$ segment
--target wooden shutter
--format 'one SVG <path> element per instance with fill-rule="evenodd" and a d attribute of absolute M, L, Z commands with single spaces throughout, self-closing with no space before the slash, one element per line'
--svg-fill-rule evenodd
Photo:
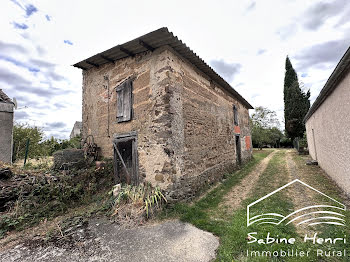
<path fill-rule="evenodd" d="M 132 118 L 132 81 L 129 79 L 118 86 L 116 90 L 117 92 L 117 123 L 121 122 L 130 121 Z"/>
<path fill-rule="evenodd" d="M 234 104 L 233 106 L 234 120 L 234 125 L 238 125 L 238 115 L 237 108 Z"/>

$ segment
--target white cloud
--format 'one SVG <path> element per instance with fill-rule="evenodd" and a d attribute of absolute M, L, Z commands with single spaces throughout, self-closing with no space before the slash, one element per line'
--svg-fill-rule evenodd
<path fill-rule="evenodd" d="M 0 59 L 0 80 L 3 88 L 10 97 L 17 96 L 20 107 L 29 106 L 20 110 L 21 121 L 27 121 L 43 127 L 47 135 L 58 135 L 62 138 L 67 138 L 70 130 L 76 120 L 81 120 L 81 87 L 82 79 L 81 70 L 70 66 L 83 59 L 161 27 L 166 26 L 202 58 L 208 63 L 212 61 L 221 61 L 233 65 L 239 64 L 239 70 L 233 66 L 231 71 L 225 71 L 227 80 L 254 106 L 264 106 L 276 111 L 279 117 L 283 118 L 283 86 L 285 57 L 289 55 L 295 68 L 301 63 L 307 66 L 298 69 L 299 78 L 311 89 L 312 100 L 314 99 L 335 66 L 337 59 L 331 60 L 325 68 L 314 68 L 308 57 L 314 58 L 311 47 L 324 44 L 331 39 L 341 40 L 349 29 L 346 23 L 339 24 L 339 17 L 345 17 L 341 9 L 332 10 L 332 14 L 321 13 L 323 17 L 334 17 L 338 18 L 322 24 L 317 21 L 313 31 L 303 25 L 313 25 L 312 20 L 304 15 L 307 10 L 314 10 L 314 2 L 306 2 L 301 0 L 289 1 L 232 1 L 228 0 L 217 2 L 207 0 L 203 1 L 126 1 L 42 0 L 24 1 L 16 0 L 17 4 L 10 0 L 2 2 L 0 18 L 1 29 L 0 36 L 0 47 L 1 55 L 10 57 L 27 65 L 38 67 L 40 72 L 32 72 L 25 67 Z M 28 16 L 25 7 L 33 5 L 38 10 Z M 27 30 L 14 28 L 14 22 L 27 25 Z M 345 52 L 340 44 L 336 54 Z M 9 74 L 18 77 L 10 80 Z M 303 73 L 307 73 L 306 77 L 300 78 Z M 25 88 L 32 89 L 28 94 Z M 44 62 L 50 63 L 45 66 Z"/>

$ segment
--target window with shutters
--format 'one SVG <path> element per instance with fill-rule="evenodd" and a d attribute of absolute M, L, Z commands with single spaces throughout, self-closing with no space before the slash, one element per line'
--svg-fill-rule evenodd
<path fill-rule="evenodd" d="M 116 88 L 117 96 L 117 121 L 118 123 L 132 120 L 132 109 L 133 105 L 132 88 L 132 79 L 128 79 L 121 84 Z"/>
<path fill-rule="evenodd" d="M 234 120 L 234 125 L 238 126 L 238 113 L 237 108 L 234 104 L 233 106 Z"/>

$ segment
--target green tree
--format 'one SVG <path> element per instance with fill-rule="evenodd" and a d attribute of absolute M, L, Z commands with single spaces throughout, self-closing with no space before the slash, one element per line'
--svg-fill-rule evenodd
<path fill-rule="evenodd" d="M 81 137 L 79 136 L 77 136 L 73 138 L 68 140 L 66 139 L 57 139 L 53 137 L 42 142 L 43 150 L 47 153 L 45 154 L 51 156 L 54 152 L 65 149 L 70 148 L 81 148 Z"/>
<path fill-rule="evenodd" d="M 44 140 L 44 133 L 42 129 L 38 127 L 32 126 L 27 125 L 29 124 L 23 124 L 15 123 L 13 133 L 13 138 L 14 146 L 13 150 L 14 152 L 13 156 L 13 160 L 20 159 L 24 158 L 25 154 L 26 142 L 29 137 L 30 141 L 28 155 L 29 158 L 38 158 L 42 156 L 50 156 L 56 151 L 68 148 L 79 148 L 81 147 L 80 143 L 81 139 L 80 135 L 71 139 L 57 139 L 53 137 L 49 139 Z"/>
<path fill-rule="evenodd" d="M 279 127 L 280 124 L 275 111 L 269 110 L 269 109 L 265 107 L 259 106 L 254 109 L 254 113 L 252 115 L 252 119 L 253 123 L 262 127 L 265 128 Z"/>
<path fill-rule="evenodd" d="M 23 124 L 15 123 L 13 131 L 14 154 L 14 159 L 24 158 L 25 154 L 26 142 L 29 137 L 30 141 L 28 154 L 28 157 L 33 158 L 43 155 L 45 152 L 44 148 L 39 144 L 43 139 L 44 135 L 43 131 L 37 127 L 32 127 L 27 124 Z"/>
<path fill-rule="evenodd" d="M 267 143 L 268 141 L 268 137 L 267 130 L 258 124 L 257 123 L 253 123 L 252 126 L 252 140 L 253 146 L 262 149 L 263 145 Z"/>
<path fill-rule="evenodd" d="M 71 147 L 74 148 L 81 148 L 81 142 L 82 138 L 79 134 L 79 136 L 76 136 L 72 138 L 69 140 L 70 144 Z"/>
<path fill-rule="evenodd" d="M 287 136 L 293 140 L 297 137 L 302 137 L 305 130 L 305 126 L 303 120 L 310 107 L 310 103 L 309 99 L 310 97 L 310 93 L 309 89 L 305 94 L 301 89 L 299 85 L 297 74 L 294 69 L 288 56 L 287 55 L 285 67 L 284 90 L 284 108 L 285 128 Z"/>
<path fill-rule="evenodd" d="M 280 142 L 283 137 L 283 133 L 276 127 L 271 127 L 273 128 L 269 128 L 267 131 L 269 139 L 269 144 L 275 147 L 280 147 Z"/>
<path fill-rule="evenodd" d="M 46 140 L 42 142 L 42 146 L 43 146 L 45 151 L 45 155 L 51 156 L 53 153 L 57 151 L 62 149 L 62 147 L 59 140 L 51 136 L 51 138 Z"/>
<path fill-rule="evenodd" d="M 279 146 L 279 142 L 283 135 L 279 128 L 280 125 L 275 111 L 269 110 L 268 108 L 260 106 L 261 107 L 256 107 L 254 112 L 251 117 L 252 135 L 252 139 L 253 145 L 261 149 L 263 145 L 268 145 L 272 146 L 277 147 Z"/>

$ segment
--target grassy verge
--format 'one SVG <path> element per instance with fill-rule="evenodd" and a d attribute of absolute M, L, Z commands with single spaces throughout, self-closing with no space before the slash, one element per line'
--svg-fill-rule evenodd
<path fill-rule="evenodd" d="M 306 183 L 310 183 L 314 187 L 325 194 L 333 198 L 342 203 L 349 202 L 349 200 L 346 201 L 346 197 L 335 183 L 327 175 L 319 166 L 305 165 L 308 156 L 302 156 L 295 153 L 293 155 L 293 159 L 297 165 Z M 337 226 L 329 226 L 327 225 L 318 227 L 318 233 L 319 237 L 327 238 L 344 238 L 344 236 L 350 236 L 350 211 L 348 210 L 344 212 L 345 217 L 344 218 L 346 226 L 345 227 Z M 349 244 L 339 241 L 336 245 L 327 243 L 327 244 L 322 245 L 322 249 L 332 251 L 347 249 L 347 257 L 331 257 L 326 261 L 350 261 L 350 251 Z M 317 199 L 322 199 L 322 197 L 318 194 Z M 348 241 L 350 239 L 345 239 Z"/>

